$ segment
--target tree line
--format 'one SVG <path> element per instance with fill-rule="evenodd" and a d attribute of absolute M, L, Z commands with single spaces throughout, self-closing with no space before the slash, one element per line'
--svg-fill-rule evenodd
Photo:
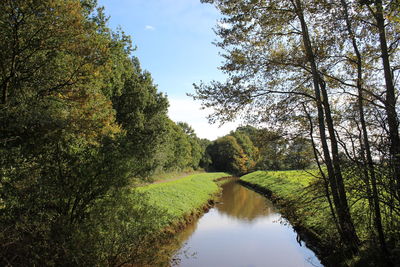
<path fill-rule="evenodd" d="M 164 213 L 148 206 L 141 195 L 130 190 L 133 185 L 156 173 L 198 168 L 204 153 L 204 143 L 186 123 L 174 123 L 167 115 L 168 98 L 158 91 L 149 72 L 142 70 L 138 58 L 130 56 L 133 51 L 131 39 L 121 30 L 113 31 L 107 25 L 108 18 L 94 0 L 6 0 L 0 2 L 0 85 L 1 89 L 0 124 L 0 266 L 58 266 L 119 265 L 125 262 L 134 262 L 149 253 L 157 223 L 148 220 Z"/>
<path fill-rule="evenodd" d="M 278 132 L 264 128 L 257 128 L 248 125 L 239 127 L 234 131 L 227 135 L 219 138 L 209 144 L 206 148 L 204 156 L 205 160 L 201 162 L 203 168 L 213 171 L 222 171 L 229 172 L 235 175 L 240 176 L 256 170 L 295 170 L 313 168 L 312 156 L 313 157 L 312 147 L 310 139 L 294 136 L 296 137 L 290 138 Z"/>
<path fill-rule="evenodd" d="M 341 251 L 350 258 L 368 250 L 388 266 L 398 259 L 400 215 L 400 154 L 398 88 L 399 64 L 399 1 L 369 0 L 342 0 L 338 1 L 304 0 L 271 1 L 261 0 L 238 1 L 232 0 L 203 0 L 202 2 L 214 4 L 224 16 L 216 30 L 221 40 L 216 44 L 224 51 L 225 62 L 221 68 L 227 75 L 227 81 L 195 85 L 196 91 L 194 98 L 202 101 L 205 106 L 215 108 L 212 120 L 229 121 L 241 113 L 248 119 L 268 126 L 288 135 L 299 135 L 312 141 L 314 162 L 319 170 L 320 189 L 330 205 L 331 221 L 337 236 L 333 238 Z M 353 205 L 362 201 L 364 209 L 355 211 Z"/>

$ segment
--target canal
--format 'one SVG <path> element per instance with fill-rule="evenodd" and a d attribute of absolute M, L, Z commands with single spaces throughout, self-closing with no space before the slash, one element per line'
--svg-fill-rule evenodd
<path fill-rule="evenodd" d="M 297 235 L 291 226 L 279 213 L 270 201 L 263 196 L 239 184 L 235 179 L 223 185 L 222 195 L 218 203 L 200 218 L 191 224 L 178 235 L 174 243 L 175 253 L 170 263 L 175 266 L 188 267 L 260 267 L 270 266 L 289 267 L 314 266 L 322 266 L 315 254 L 302 243 L 297 242 Z"/>

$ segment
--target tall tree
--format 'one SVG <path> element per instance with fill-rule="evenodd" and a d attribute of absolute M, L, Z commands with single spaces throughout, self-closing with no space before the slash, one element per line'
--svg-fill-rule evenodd
<path fill-rule="evenodd" d="M 143 71 L 137 58 L 133 58 L 130 64 L 127 65 L 126 73 L 123 79 L 123 84 L 120 91 L 115 91 L 112 100 L 113 106 L 116 111 L 116 119 L 126 132 L 125 148 L 126 150 L 126 157 L 130 157 L 132 175 L 136 177 L 140 176 L 145 177 L 152 173 L 158 165 L 155 155 L 160 146 L 164 141 L 164 136 L 168 129 L 167 120 L 167 114 L 168 103 L 167 99 L 163 94 L 158 92 L 156 87 L 149 72 Z M 116 86 L 115 81 L 112 86 Z"/>
<path fill-rule="evenodd" d="M 324 50 L 319 48 L 323 46 L 319 41 L 318 36 L 309 31 L 309 23 L 316 22 L 309 18 L 320 9 L 311 3 L 298 0 L 274 2 L 261 1 L 203 1 L 215 4 L 226 17 L 223 21 L 228 27 L 220 28 L 217 32 L 223 40 L 217 44 L 226 51 L 226 62 L 222 69 L 227 73 L 229 78 L 226 83 L 213 82 L 210 86 L 203 85 L 197 86 L 195 99 L 202 100 L 205 106 L 211 106 L 215 108 L 214 116 L 222 120 L 230 120 L 240 111 L 249 108 L 256 107 L 257 111 L 246 113 L 256 115 L 263 121 L 279 121 L 284 123 L 295 120 L 296 116 L 300 115 L 299 103 L 307 103 L 314 108 L 318 118 L 319 138 L 322 148 L 324 161 L 327 168 L 329 183 L 339 224 L 340 234 L 343 241 L 353 252 L 357 251 L 359 241 L 352 221 L 343 180 L 334 120 L 327 85 L 319 66 L 319 59 Z"/>
<path fill-rule="evenodd" d="M 122 196 L 124 187 L 128 185 L 132 176 L 144 175 L 154 161 L 150 152 L 154 151 L 162 133 L 168 104 L 164 95 L 158 93 L 149 74 L 141 70 L 137 59 L 130 60 L 131 43 L 123 34 L 113 33 L 106 25 L 106 19 L 101 9 L 95 10 L 95 1 L 61 0 L 29 1 L 10 1 L 0 2 L 0 84 L 1 88 L 0 119 L 0 229 L 0 242 L 2 246 L 0 253 L 0 265 L 90 265 L 94 262 L 104 262 L 111 251 L 99 251 L 94 248 L 110 236 L 103 235 L 107 218 L 102 218 L 100 210 L 110 210 L 105 205 L 111 205 L 113 196 L 129 202 L 129 197 Z M 84 242 L 94 250 L 87 253 L 80 251 Z M 117 226 L 122 228 L 127 222 L 126 218 Z M 95 220 L 100 227 L 89 228 Z M 147 157 L 140 157 L 145 152 Z M 93 241 L 96 245 L 89 245 Z"/>
<path fill-rule="evenodd" d="M 367 191 L 370 191 L 369 186 L 369 180 L 371 181 L 374 212 L 374 218 L 376 230 L 378 234 L 381 248 L 384 254 L 388 254 L 382 223 L 380 205 L 379 201 L 376 177 L 376 173 L 373 160 L 365 116 L 364 99 L 364 90 L 365 85 L 364 80 L 365 73 L 363 60 L 356 35 L 355 33 L 356 29 L 354 26 L 355 22 L 350 16 L 350 12 L 349 3 L 345 0 L 341 0 L 342 16 L 342 20 L 344 20 L 346 27 L 347 38 L 351 43 L 354 52 L 355 58 L 351 63 L 355 63 L 357 71 L 356 70 L 357 79 L 356 77 L 357 98 L 358 110 L 362 134 L 361 147 L 362 158 L 364 158 L 367 167 L 365 171 L 367 182 Z"/>
<path fill-rule="evenodd" d="M 396 90 L 394 80 L 390 57 L 391 55 L 390 50 L 398 46 L 399 42 L 398 38 L 398 34 L 393 42 L 391 43 L 390 48 L 388 44 L 387 29 L 394 26 L 384 18 L 393 14 L 392 13 L 396 14 L 397 10 L 396 9 L 397 2 L 377 0 L 372 1 L 361 1 L 361 4 L 365 4 L 375 20 L 373 25 L 375 26 L 378 32 L 379 39 L 380 56 L 382 60 L 382 64 L 386 88 L 385 95 L 385 108 L 389 130 L 391 165 L 393 170 L 393 174 L 396 184 L 397 197 L 400 199 L 400 147 L 399 124 L 399 120 L 396 109 L 397 104 L 398 90 Z"/>

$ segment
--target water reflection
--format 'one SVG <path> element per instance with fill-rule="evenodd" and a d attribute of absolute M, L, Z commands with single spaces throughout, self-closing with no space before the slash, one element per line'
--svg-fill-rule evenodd
<path fill-rule="evenodd" d="M 271 202 L 260 195 L 232 181 L 223 186 L 223 193 L 219 203 L 201 218 L 187 227 L 184 231 L 179 234 L 173 246 L 176 252 L 173 258 L 175 265 L 193 267 L 233 267 L 284 266 L 288 267 L 309 266 L 321 266 L 314 253 L 305 247 L 298 244 L 296 240 L 296 234 L 291 227 L 277 223 L 281 217 L 274 209 Z"/>
<path fill-rule="evenodd" d="M 223 186 L 223 193 L 220 200 L 221 202 L 216 205 L 216 207 L 221 214 L 225 214 L 233 218 L 242 220 L 246 220 L 250 222 L 260 217 L 264 217 L 274 213 L 274 210 L 271 202 L 264 197 L 260 195 L 253 192 L 249 192 L 250 190 L 245 187 L 239 185 L 233 181 L 228 183 Z"/>

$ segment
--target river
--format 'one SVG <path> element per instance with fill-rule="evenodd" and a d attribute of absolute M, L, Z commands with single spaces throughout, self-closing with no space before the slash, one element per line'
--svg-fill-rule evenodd
<path fill-rule="evenodd" d="M 279 213 L 270 201 L 261 195 L 239 184 L 235 179 L 223 185 L 222 195 L 218 203 L 200 218 L 191 224 L 178 235 L 174 247 L 177 248 L 171 261 L 174 266 L 189 267 L 263 267 L 267 266 L 278 267 L 322 266 L 315 254 L 302 243 L 300 244 L 296 241 L 297 234 L 290 225 Z"/>

